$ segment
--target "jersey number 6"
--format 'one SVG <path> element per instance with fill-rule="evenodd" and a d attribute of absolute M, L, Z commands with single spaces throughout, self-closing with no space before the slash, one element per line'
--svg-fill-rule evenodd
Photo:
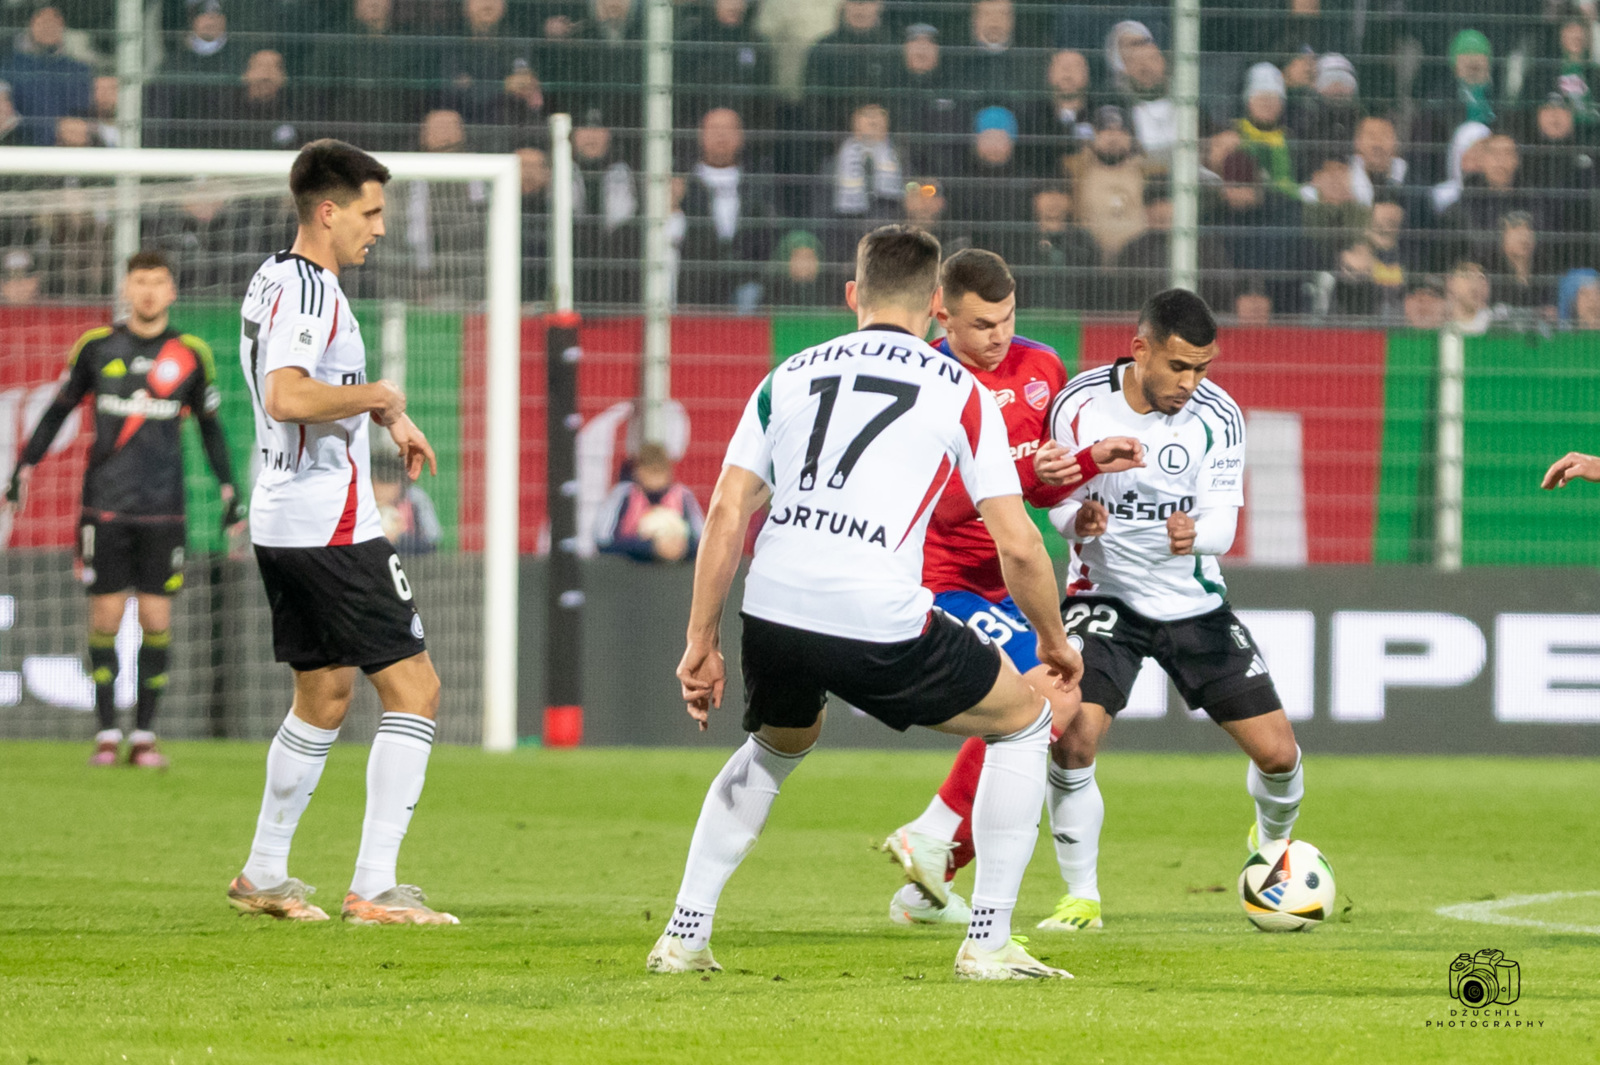
<path fill-rule="evenodd" d="M 892 397 L 892 402 L 865 425 L 848 446 L 827 482 L 829 488 L 842 488 L 868 445 L 890 425 L 913 407 L 921 388 L 915 384 L 870 376 L 857 376 L 852 387 L 855 392 L 876 393 Z M 815 486 L 819 460 L 842 380 L 840 375 L 813 379 L 810 394 L 820 396 L 818 409 L 809 439 L 799 485 L 801 491 L 811 491 Z"/>

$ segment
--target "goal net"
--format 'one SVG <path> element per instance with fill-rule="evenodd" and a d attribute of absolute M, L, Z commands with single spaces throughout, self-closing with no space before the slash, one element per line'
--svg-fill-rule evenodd
<path fill-rule="evenodd" d="M 341 275 L 366 344 L 369 377 L 396 379 L 408 394 L 408 411 L 439 454 L 439 472 L 408 485 L 384 430 L 373 427 L 373 480 L 385 527 L 413 587 L 443 688 L 439 738 L 504 747 L 515 742 L 516 535 L 518 318 L 515 157 L 383 156 L 395 175 L 387 190 L 386 234 L 364 265 Z M 172 264 L 179 290 L 171 327 L 201 337 L 213 350 L 235 480 L 247 492 L 254 475 L 254 418 L 239 359 L 239 305 L 250 278 L 266 256 L 293 243 L 296 222 L 286 186 L 289 153 L 13 150 L 0 160 L 0 476 L 6 476 L 54 394 L 73 344 L 84 331 L 114 321 L 124 248 L 160 249 Z M 73 561 L 92 411 L 83 406 L 65 423 L 35 474 L 25 512 L 0 518 L 0 738 L 89 738 L 94 730 L 93 687 L 85 666 L 87 603 Z M 188 522 L 184 585 L 173 601 L 173 655 L 156 730 L 171 738 L 269 738 L 292 702 L 291 672 L 273 661 L 270 618 L 247 536 L 228 536 L 221 527 L 220 495 L 192 423 L 184 429 Z M 128 716 L 135 698 L 138 625 L 131 603 L 119 632 L 118 702 Z M 376 727 L 376 701 L 368 685 L 360 685 L 344 734 L 359 739 Z"/>

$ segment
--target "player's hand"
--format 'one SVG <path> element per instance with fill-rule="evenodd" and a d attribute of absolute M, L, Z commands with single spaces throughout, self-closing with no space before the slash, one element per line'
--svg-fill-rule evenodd
<path fill-rule="evenodd" d="M 238 495 L 234 486 L 230 484 L 221 485 L 223 508 L 221 526 L 224 535 L 242 530 L 245 522 L 247 508 L 244 502 Z"/>
<path fill-rule="evenodd" d="M 20 514 L 24 510 L 33 472 L 33 466 L 18 465 L 14 470 L 8 483 L 4 497 L 6 508 L 14 513 Z"/>
<path fill-rule="evenodd" d="M 1576 478 L 1594 482 L 1600 482 L 1600 457 L 1574 452 L 1570 452 L 1552 465 L 1545 474 L 1542 481 L 1542 488 L 1549 490 L 1564 487 Z"/>
<path fill-rule="evenodd" d="M 720 708 L 725 684 L 725 666 L 720 649 L 712 641 L 690 640 L 676 672 L 689 715 L 697 722 L 700 731 L 707 730 L 710 710 L 713 706 Z"/>
<path fill-rule="evenodd" d="M 431 474 L 437 477 L 437 461 L 435 453 L 426 437 L 409 417 L 402 416 L 396 423 L 388 427 L 391 436 L 398 448 L 409 479 L 415 481 L 420 475 L 425 461 Z"/>
<path fill-rule="evenodd" d="M 406 398 L 402 390 L 390 380 L 383 379 L 376 382 L 377 397 L 371 411 L 373 419 L 385 427 L 392 427 L 405 415 L 406 405 Z"/>
<path fill-rule="evenodd" d="M 1108 529 L 1108 513 L 1103 504 L 1091 499 L 1083 503 L 1075 519 L 1074 531 L 1077 538 L 1085 540 L 1103 535 Z"/>
<path fill-rule="evenodd" d="M 1042 444 L 1034 454 L 1034 471 L 1041 483 L 1051 486 L 1060 486 L 1076 482 L 1080 479 L 1081 471 L 1074 452 L 1070 451 L 1059 442 L 1052 439 Z"/>
<path fill-rule="evenodd" d="M 1095 442 L 1091 449 L 1091 457 L 1102 473 L 1116 473 L 1145 466 L 1145 453 L 1143 445 L 1138 439 L 1131 437 L 1111 437 Z"/>
<path fill-rule="evenodd" d="M 1195 523 L 1188 513 L 1181 511 L 1176 511 L 1166 521 L 1171 553 L 1176 556 L 1191 554 L 1196 536 Z"/>
<path fill-rule="evenodd" d="M 1067 641 L 1063 630 L 1056 640 L 1045 640 L 1042 633 L 1035 651 L 1042 664 L 1046 666 L 1056 688 L 1064 692 L 1070 692 L 1077 688 L 1084 671 L 1084 665 L 1080 652 Z"/>

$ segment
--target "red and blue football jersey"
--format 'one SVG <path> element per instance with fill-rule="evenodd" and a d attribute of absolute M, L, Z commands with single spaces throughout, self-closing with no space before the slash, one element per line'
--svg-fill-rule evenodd
<path fill-rule="evenodd" d="M 1070 489 L 1042 485 L 1034 472 L 1033 457 L 1047 431 L 1047 412 L 1053 399 L 1066 383 L 1067 373 L 1057 353 L 1046 345 L 1016 335 L 1004 360 L 991 372 L 965 367 L 994 394 L 1005 422 L 1011 452 L 1026 501 L 1043 509 L 1056 505 L 1070 494 Z M 945 591 L 971 591 L 997 603 L 1007 596 L 997 550 L 957 473 L 951 478 L 937 504 L 925 540 L 923 585 L 936 594 Z M 940 352 L 954 359 L 947 338 L 934 345 Z"/>

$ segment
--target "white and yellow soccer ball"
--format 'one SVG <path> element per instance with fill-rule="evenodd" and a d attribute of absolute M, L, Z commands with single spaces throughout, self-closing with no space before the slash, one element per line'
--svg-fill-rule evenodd
<path fill-rule="evenodd" d="M 1316 846 L 1302 840 L 1270 841 L 1250 856 L 1240 874 L 1238 884 L 1239 897 L 1247 918 L 1260 930 L 1271 932 L 1310 931 L 1333 915 L 1336 896 L 1334 870 Z"/>

